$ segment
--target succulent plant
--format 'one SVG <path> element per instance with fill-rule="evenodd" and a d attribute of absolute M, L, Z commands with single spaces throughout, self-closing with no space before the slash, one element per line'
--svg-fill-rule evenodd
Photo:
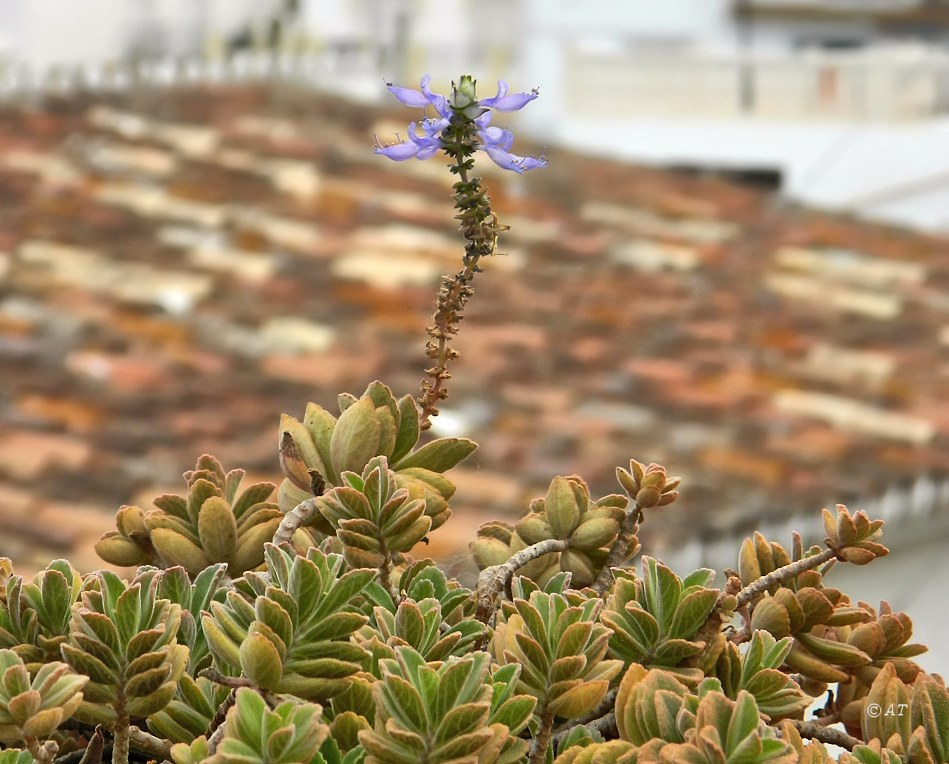
<path fill-rule="evenodd" d="M 345 690 L 351 677 L 361 671 L 369 654 L 350 640 L 351 635 L 369 620 L 351 605 L 351 601 L 362 592 L 375 575 L 374 570 L 360 569 L 347 571 L 342 557 L 311 548 L 305 557 L 295 555 L 268 543 L 265 552 L 267 572 L 245 574 L 246 594 L 238 589 L 228 591 L 224 602 L 212 602 L 202 620 L 205 635 L 217 662 L 226 670 L 238 670 L 258 688 L 279 693 L 291 693 L 309 701 L 323 701 Z"/>
<path fill-rule="evenodd" d="M 11 748 L 0 751 L 0 764 L 32 764 L 35 760 L 30 751 L 13 748 Z"/>
<path fill-rule="evenodd" d="M 3 602 L 0 606 L 0 647 L 10 648 L 24 659 L 29 670 L 34 673 L 42 664 L 60 659 L 60 645 L 66 641 L 72 615 L 72 609 L 82 586 L 82 578 L 67 560 L 55 560 L 25 584 L 19 575 L 12 575 L 5 581 Z"/>
<path fill-rule="evenodd" d="M 179 743 L 172 747 L 171 754 L 176 764 L 325 764 L 325 759 L 319 752 L 329 735 L 329 727 L 321 721 L 322 708 L 317 704 L 288 700 L 280 703 L 272 710 L 258 693 L 248 688 L 241 688 L 237 690 L 235 703 L 227 713 L 224 732 L 215 752 L 211 755 L 207 738 L 199 737 L 191 744 Z"/>
<path fill-rule="evenodd" d="M 600 619 L 613 631 L 609 644 L 610 656 L 623 660 L 626 666 L 637 663 L 650 667 L 663 667 L 696 684 L 704 675 L 700 668 L 681 666 L 684 662 L 699 655 L 707 645 L 695 636 L 714 608 L 719 596 L 719 590 L 708 588 L 714 577 L 714 570 L 698 569 L 682 580 L 672 570 L 647 555 L 642 560 L 642 578 L 630 572 L 619 573 Z"/>
<path fill-rule="evenodd" d="M 685 742 L 666 745 L 662 749 L 662 761 L 696 764 L 791 764 L 798 758 L 789 743 L 777 738 L 775 730 L 764 723 L 760 716 L 753 696 L 742 689 L 734 701 L 720 693 L 716 680 L 706 679 L 698 688 L 699 701 L 694 716 L 686 715 L 683 724 L 689 726 L 685 734 Z"/>
<path fill-rule="evenodd" d="M 550 552 L 524 565 L 517 573 L 543 585 L 558 573 L 568 572 L 578 587 L 592 584 L 607 558 L 611 547 L 617 538 L 628 502 L 626 497 L 616 494 L 608 495 L 594 502 L 591 498 L 587 484 L 578 476 L 558 476 L 551 481 L 546 496 L 532 500 L 527 515 L 513 527 L 506 523 L 492 521 L 480 527 L 477 540 L 471 543 L 471 549 L 480 570 L 503 563 L 514 554 L 530 546 L 549 539 L 558 539 L 567 542 L 564 550 Z"/>
<path fill-rule="evenodd" d="M 165 707 L 147 718 L 147 726 L 153 733 L 174 743 L 189 743 L 205 733 L 218 712 L 219 708 L 227 699 L 230 692 L 228 688 L 202 676 L 195 678 L 190 673 L 184 673 L 180 679 L 175 696 Z"/>
<path fill-rule="evenodd" d="M 88 578 L 79 603 L 73 610 L 73 619 L 68 641 L 61 646 L 63 657 L 74 670 L 91 678 L 84 691 L 84 699 L 74 715 L 82 722 L 103 725 L 115 733 L 113 760 L 117 764 L 127 761 L 129 719 L 151 715 L 163 709 L 173 697 L 188 660 L 188 648 L 177 643 L 176 636 L 181 620 L 181 606 L 157 597 L 159 573 L 154 569 L 141 572 L 129 584 L 110 571 L 100 571 Z"/>
<path fill-rule="evenodd" d="M 896 667 L 888 663 L 881 669 L 865 699 L 864 712 L 861 716 L 863 739 L 869 741 L 875 739 L 910 762 L 919 762 L 927 764 L 944 764 L 949 761 L 949 691 L 941 680 L 921 672 L 912 685 L 905 684 L 897 675 Z"/>
<path fill-rule="evenodd" d="M 207 610 L 212 600 L 221 600 L 225 591 L 223 587 L 227 566 L 222 562 L 207 567 L 195 576 L 192 583 L 184 567 L 176 566 L 162 571 L 159 575 L 158 596 L 180 606 L 181 610 L 181 622 L 177 635 L 178 642 L 189 647 L 188 673 L 194 675 L 211 665 L 212 659 L 207 641 L 200 623 L 202 613 Z"/>
<path fill-rule="evenodd" d="M 678 723 L 678 716 L 689 703 L 695 704 L 687 686 L 670 672 L 660 669 L 648 669 L 638 664 L 632 664 L 625 672 L 619 686 L 615 704 L 616 723 L 620 738 L 637 746 L 642 746 L 655 739 L 670 743 L 684 741 L 683 731 Z"/>
<path fill-rule="evenodd" d="M 715 674 L 722 684 L 723 691 L 729 698 L 736 699 L 739 691 L 747 691 L 754 697 L 760 713 L 772 723 L 787 718 L 799 718 L 812 701 L 795 681 L 780 669 L 793 645 L 793 639 L 787 636 L 778 641 L 767 631 L 755 630 L 746 650 L 742 654 L 734 643 L 728 642 L 719 657 L 715 667 Z"/>
<path fill-rule="evenodd" d="M 836 764 L 836 760 L 831 756 L 828 750 L 822 742 L 813 739 L 806 742 L 796 727 L 789 722 L 786 721 L 779 725 L 780 735 L 791 747 L 796 757 L 797 764 Z"/>
<path fill-rule="evenodd" d="M 6 744 L 26 742 L 32 751 L 37 752 L 37 740 L 50 736 L 62 723 L 76 712 L 83 700 L 83 689 L 90 679 L 86 676 L 74 673 L 64 662 L 49 662 L 40 667 L 32 679 L 24 662 L 14 651 L 0 648 L 0 742 Z"/>
<path fill-rule="evenodd" d="M 273 483 L 256 483 L 238 493 L 245 472 L 238 469 L 226 473 L 218 460 L 211 455 L 203 455 L 198 460 L 194 469 L 183 474 L 189 490 L 185 496 L 166 494 L 154 499 L 155 509 L 146 511 L 134 506 L 123 506 L 116 514 L 117 531 L 105 533 L 96 545 L 96 551 L 106 561 L 116 565 L 155 565 L 162 568 L 180 566 L 194 576 L 210 565 L 221 562 L 227 563 L 230 576 L 238 576 L 263 562 L 263 543 L 272 538 L 283 516 L 276 504 L 267 501 L 274 489 Z"/>
<path fill-rule="evenodd" d="M 408 489 L 411 500 L 422 499 L 425 504 L 424 514 L 431 519 L 431 530 L 439 528 L 451 514 L 447 502 L 454 492 L 454 487 L 442 474 L 472 453 L 477 445 L 466 438 L 443 438 L 434 440 L 415 450 L 420 435 L 419 409 L 410 395 L 397 401 L 388 387 L 377 381 L 370 384 L 361 398 L 346 394 L 338 396 L 340 415 L 338 419 L 320 406 L 308 403 L 303 422 L 284 414 L 281 420 L 279 448 L 282 468 L 286 478 L 280 485 L 277 500 L 285 513 L 314 495 L 314 479 L 331 487 L 343 485 L 343 472 L 362 474 L 373 457 L 384 456 L 395 473 L 398 487 Z"/>
<path fill-rule="evenodd" d="M 881 744 L 879 740 L 874 739 L 868 744 L 855 746 L 851 752 L 843 752 L 838 760 L 838 764 L 905 764 L 904 757 L 898 752 Z"/>
<path fill-rule="evenodd" d="M 354 567 L 392 568 L 397 559 L 414 547 L 431 528 L 432 518 L 425 514 L 425 501 L 419 498 L 411 499 L 408 489 L 398 487 L 396 475 L 388 466 L 387 457 L 379 456 L 369 460 L 360 474 L 344 471 L 340 477 L 340 485 L 330 490 L 316 499 L 317 517 L 316 528 L 339 539 L 347 563 Z"/>
<path fill-rule="evenodd" d="M 548 582 L 548 591 L 541 591 L 527 579 L 517 577 L 512 584 L 513 602 L 502 603 L 490 648 L 499 664 L 519 664 L 522 669 L 517 689 L 536 698 L 541 740 L 547 735 L 556 717 L 567 719 L 580 717 L 594 709 L 605 697 L 611 680 L 623 669 L 622 661 L 605 659 L 611 630 L 597 622 L 603 601 L 579 596 L 569 598 L 561 592 L 568 576 L 562 575 Z"/>
<path fill-rule="evenodd" d="M 872 614 L 862 607 L 853 606 L 843 592 L 823 585 L 823 573 L 815 569 L 802 569 L 801 573 L 783 579 L 754 597 L 749 604 L 751 630 L 765 630 L 777 639 L 793 635 L 794 642 L 784 661 L 789 668 L 816 682 L 844 682 L 873 660 L 855 643 L 851 644 L 841 637 L 846 628 L 872 619 Z M 817 546 L 805 552 L 796 536 L 792 557 L 779 543 L 767 541 L 759 532 L 743 542 L 739 557 L 740 582 L 746 586 L 781 569 L 808 564 L 813 560 L 832 559 L 837 552 L 830 548 L 821 553 Z M 843 510 L 839 516 L 845 524 L 848 514 Z"/>
<path fill-rule="evenodd" d="M 416 764 L 420 761 L 436 764 L 444 762 L 471 761 L 514 762 L 520 758 L 524 747 L 514 738 L 528 724 L 535 700 L 528 696 L 510 694 L 516 684 L 516 669 L 492 680 L 489 674 L 490 656 L 483 652 L 429 663 L 411 647 L 401 646 L 395 649 L 395 658 L 381 661 L 382 679 L 373 688 L 377 708 L 374 728 L 359 733 L 359 740 L 368 753 L 367 764 Z"/>
<path fill-rule="evenodd" d="M 639 761 L 636 747 L 624 740 L 612 740 L 608 741 L 592 742 L 585 746 L 577 745 L 567 748 L 555 758 L 558 764 L 635 764 Z"/>
<path fill-rule="evenodd" d="M 877 541 L 882 534 L 883 520 L 871 521 L 865 512 L 861 510 L 851 514 L 843 504 L 837 504 L 836 509 L 836 516 L 826 508 L 821 511 L 826 535 L 825 544 L 837 551 L 837 558 L 855 565 L 865 565 L 877 558 L 888 554 L 888 549 Z"/>
<path fill-rule="evenodd" d="M 677 489 L 681 482 L 681 477 L 668 477 L 664 466 L 654 463 L 645 465 L 631 458 L 629 471 L 618 467 L 616 473 L 618 481 L 638 508 L 647 509 L 658 506 L 665 506 L 675 501 L 679 495 Z"/>

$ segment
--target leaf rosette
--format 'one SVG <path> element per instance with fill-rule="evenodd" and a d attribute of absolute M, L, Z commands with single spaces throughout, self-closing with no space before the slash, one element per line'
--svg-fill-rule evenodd
<path fill-rule="evenodd" d="M 88 578 L 78 605 L 74 608 L 72 625 L 68 641 L 61 646 L 63 658 L 78 673 L 88 676 L 90 680 L 84 691 L 84 700 L 74 715 L 82 722 L 112 726 L 131 717 L 145 717 L 162 710 L 173 697 L 188 660 L 188 647 L 177 642 L 176 638 L 181 620 L 181 607 L 157 596 L 159 576 L 156 570 L 145 570 L 128 583 L 109 571 L 99 571 Z"/>
<path fill-rule="evenodd" d="M 662 667 L 693 683 L 700 681 L 703 675 L 702 669 L 680 665 L 701 654 L 707 643 L 695 637 L 714 608 L 719 596 L 719 590 L 708 587 L 714 577 L 714 571 L 702 568 L 682 580 L 670 569 L 653 558 L 647 556 L 642 559 L 642 578 L 630 572 L 619 572 L 600 620 L 614 631 L 610 639 L 610 655 L 623 661 L 626 666 L 637 663 L 650 667 Z"/>
<path fill-rule="evenodd" d="M 285 414 L 281 419 L 279 449 L 281 466 L 286 478 L 279 487 L 278 500 L 282 511 L 287 512 L 316 493 L 313 487 L 321 482 L 330 487 L 343 486 L 343 473 L 350 472 L 361 475 L 373 458 L 383 456 L 396 476 L 397 487 L 408 490 L 411 500 L 422 500 L 433 530 L 441 526 L 450 516 L 448 502 L 456 488 L 442 474 L 472 453 L 477 447 L 473 441 L 463 438 L 440 438 L 416 448 L 420 436 L 419 411 L 414 399 L 407 395 L 397 401 L 389 388 L 375 380 L 359 399 L 347 393 L 338 397 L 340 414 L 338 418 L 314 403 L 308 404 L 302 422 Z"/>
<path fill-rule="evenodd" d="M 605 659 L 611 631 L 597 620 L 603 603 L 598 599 L 575 599 L 575 605 L 562 593 L 531 590 L 523 578 L 516 578 L 512 584 L 514 600 L 503 603 L 490 648 L 499 664 L 518 664 L 522 666 L 518 689 L 537 698 L 540 712 L 563 718 L 580 717 L 594 709 L 605 697 L 611 681 L 623 668 L 622 661 Z"/>
<path fill-rule="evenodd" d="M 188 489 L 185 496 L 166 494 L 154 499 L 155 508 L 147 512 L 136 506 L 123 506 L 116 514 L 117 531 L 105 533 L 96 545 L 96 551 L 106 562 L 125 566 L 150 564 L 162 568 L 181 566 L 191 575 L 196 575 L 212 564 L 227 562 L 229 575 L 236 577 L 260 565 L 263 560 L 263 544 L 272 538 L 284 515 L 276 505 L 268 500 L 274 490 L 274 485 L 266 482 L 251 485 L 241 491 L 239 487 L 246 472 L 239 469 L 226 472 L 214 456 L 202 455 L 193 470 L 183 473 Z"/>
<path fill-rule="evenodd" d="M 215 659 L 226 672 L 239 671 L 260 689 L 291 694 L 309 701 L 323 701 L 345 690 L 351 678 L 363 669 L 370 654 L 351 641 L 351 636 L 369 620 L 351 603 L 373 579 L 376 571 L 367 569 L 345 570 L 344 558 L 311 548 L 305 556 L 295 556 L 271 544 L 266 544 L 266 573 L 246 573 L 243 588 L 228 591 L 224 602 L 212 602 L 202 617 L 204 631 Z"/>

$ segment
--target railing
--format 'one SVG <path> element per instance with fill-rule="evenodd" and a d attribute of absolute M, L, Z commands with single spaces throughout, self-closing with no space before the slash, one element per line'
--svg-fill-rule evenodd
<path fill-rule="evenodd" d="M 907 121 L 931 117 L 949 112 L 949 54 L 939 51 L 868 50 L 856 52 L 792 52 L 777 54 L 603 54 L 574 49 L 567 52 L 564 102 L 568 113 L 593 118 L 756 118 L 778 120 L 848 120 Z"/>

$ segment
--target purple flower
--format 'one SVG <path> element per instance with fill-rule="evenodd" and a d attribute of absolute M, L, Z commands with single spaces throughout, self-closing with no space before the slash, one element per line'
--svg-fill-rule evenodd
<path fill-rule="evenodd" d="M 484 150 L 499 167 L 519 173 L 545 166 L 546 158 L 522 157 L 509 152 L 514 139 L 511 131 L 490 125 L 491 110 L 506 112 L 519 110 L 539 96 L 536 88 L 529 93 L 509 94 L 507 82 L 499 81 L 497 95 L 477 101 L 475 94 L 475 81 L 468 76 L 462 77 L 460 85 L 454 86 L 451 98 L 432 93 L 429 87 L 431 77 L 426 75 L 421 79 L 419 91 L 387 84 L 387 88 L 399 102 L 411 107 L 426 109 L 431 105 L 438 116 L 409 124 L 408 141 L 384 146 L 377 141 L 374 152 L 399 162 L 414 157 L 421 160 L 430 158 L 445 145 L 441 133 L 449 126 L 453 115 L 459 114 L 476 124 L 479 143 L 477 149 Z M 416 134 L 420 126 L 423 135 Z"/>

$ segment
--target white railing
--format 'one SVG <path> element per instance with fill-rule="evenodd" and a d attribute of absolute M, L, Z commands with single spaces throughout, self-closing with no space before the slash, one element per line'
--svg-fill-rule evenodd
<path fill-rule="evenodd" d="M 768 54 L 654 53 L 603 54 L 574 49 L 567 51 L 564 103 L 569 114 L 588 117 L 633 118 L 756 118 L 778 120 L 860 120 L 905 121 L 922 119 L 949 112 L 949 53 L 935 50 L 911 51 L 872 49 L 855 52 L 792 52 Z"/>

